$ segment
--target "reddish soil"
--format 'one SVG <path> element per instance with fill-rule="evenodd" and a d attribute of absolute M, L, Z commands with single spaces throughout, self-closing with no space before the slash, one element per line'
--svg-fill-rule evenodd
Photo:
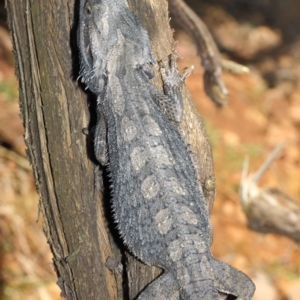
<path fill-rule="evenodd" d="M 248 66 L 252 72 L 246 75 L 223 74 L 230 94 L 228 105 L 221 109 L 216 108 L 203 92 L 202 75 L 203 71 L 194 46 L 189 37 L 179 29 L 175 37 L 179 42 L 179 51 L 183 58 L 180 62 L 180 68 L 195 64 L 195 71 L 186 81 L 197 107 L 206 124 L 213 147 L 217 188 L 217 194 L 212 215 L 214 230 L 214 241 L 212 249 L 215 256 L 241 269 L 254 279 L 257 288 L 254 300 L 265 300 L 282 299 L 294 300 L 299 299 L 300 289 L 300 247 L 286 237 L 270 234 L 259 234 L 248 229 L 246 217 L 241 208 L 238 192 L 243 163 L 245 156 L 250 156 L 250 170 L 254 173 L 277 143 L 285 142 L 284 155 L 274 163 L 261 182 L 261 186 L 274 186 L 300 201 L 300 60 L 300 26 L 299 12 L 300 6 L 297 1 L 287 0 L 284 6 L 274 1 L 216 0 L 198 4 L 197 8 L 212 31 L 224 56 L 240 62 Z M 38 210 L 37 205 L 38 201 L 30 167 L 25 159 L 22 123 L 19 117 L 17 88 L 12 61 L 11 46 L 7 32 L 0 28 L 0 208 L 0 299 L 13 299 L 60 299 L 51 265 L 51 255 L 41 230 L 41 221 L 37 222 Z"/>

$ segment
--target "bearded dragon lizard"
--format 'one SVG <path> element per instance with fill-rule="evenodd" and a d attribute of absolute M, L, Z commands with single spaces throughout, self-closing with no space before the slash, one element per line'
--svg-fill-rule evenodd
<path fill-rule="evenodd" d="M 161 66 L 161 74 L 164 84 L 164 94 L 155 89 L 150 80 L 153 76 L 151 65 L 156 64 L 147 33 L 128 7 L 126 0 L 81 0 L 78 36 L 78 44 L 80 56 L 80 73 L 81 79 L 93 93 L 97 94 L 97 124 L 94 143 L 95 155 L 102 165 L 106 165 L 110 174 L 112 195 L 112 207 L 114 218 L 121 236 L 130 251 L 146 264 L 164 269 L 164 274 L 152 282 L 139 296 L 139 300 L 156 300 L 179 299 L 186 300 L 199 299 L 208 300 L 219 299 L 219 293 L 232 294 L 240 300 L 250 300 L 254 292 L 254 285 L 246 275 L 234 268 L 215 259 L 210 252 L 212 240 L 212 229 L 203 193 L 198 184 L 198 177 L 190 151 L 179 131 L 176 124 L 181 121 L 183 108 L 180 90 L 188 71 L 181 76 L 177 69 L 176 56 L 172 55 L 170 60 L 164 60 Z"/>

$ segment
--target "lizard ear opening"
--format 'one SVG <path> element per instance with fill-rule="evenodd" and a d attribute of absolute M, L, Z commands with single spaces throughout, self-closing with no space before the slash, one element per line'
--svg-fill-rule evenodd
<path fill-rule="evenodd" d="M 87 17 L 91 16 L 92 12 L 92 10 L 91 5 L 89 0 L 87 0 L 84 6 L 84 12 Z"/>
<path fill-rule="evenodd" d="M 138 70 L 139 68 L 148 79 L 152 79 L 154 76 L 154 72 L 151 66 L 149 65 L 151 64 L 146 64 L 138 66 Z"/>
<path fill-rule="evenodd" d="M 85 12 L 86 16 L 90 16 L 92 13 L 92 11 L 89 3 L 86 3 L 85 8 Z"/>

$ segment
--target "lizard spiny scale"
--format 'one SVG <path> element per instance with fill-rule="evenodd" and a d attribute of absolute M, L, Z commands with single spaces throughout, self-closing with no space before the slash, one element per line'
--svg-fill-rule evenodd
<path fill-rule="evenodd" d="M 175 56 L 171 56 L 171 62 L 163 61 L 162 76 L 168 94 L 163 94 L 154 88 L 149 80 L 153 75 L 149 64 L 155 64 L 147 33 L 130 10 L 125 0 L 80 0 L 80 22 L 78 32 L 78 42 L 80 57 L 80 73 L 88 88 L 97 95 L 97 125 L 95 135 L 95 154 L 102 159 L 103 149 L 101 139 L 107 141 L 108 167 L 113 187 L 112 196 L 112 208 L 117 227 L 128 249 L 145 263 L 161 267 L 165 270 L 164 274 L 149 285 L 139 296 L 138 300 L 169 300 L 173 299 L 190 300 L 194 299 L 213 300 L 218 299 L 218 291 L 234 295 L 240 300 L 250 300 L 254 292 L 253 283 L 246 275 L 230 266 L 217 260 L 211 255 L 212 231 L 208 212 L 190 151 L 176 125 L 181 119 L 183 106 L 180 91 L 184 76 L 179 75 Z M 171 103 L 172 109 L 168 113 L 166 103 Z M 115 102 L 122 103 L 122 110 Z"/>

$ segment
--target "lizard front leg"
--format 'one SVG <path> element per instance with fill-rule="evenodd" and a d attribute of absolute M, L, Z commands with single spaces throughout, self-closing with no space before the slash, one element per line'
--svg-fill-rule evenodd
<path fill-rule="evenodd" d="M 102 166 L 105 166 L 108 162 L 108 152 L 106 140 L 107 136 L 107 130 L 105 120 L 103 115 L 99 107 L 97 109 L 97 122 L 95 130 L 94 139 L 94 151 L 96 159 L 99 161 Z"/>
<path fill-rule="evenodd" d="M 156 279 L 150 284 L 142 292 L 137 299 L 138 300 L 180 300 L 179 291 L 180 288 L 177 283 L 174 279 L 172 275 L 172 274 L 167 272 L 160 276 L 160 277 Z"/>
<path fill-rule="evenodd" d="M 97 160 L 100 164 L 95 165 L 94 171 L 95 175 L 95 184 L 96 190 L 104 192 L 103 173 L 103 168 L 108 162 L 108 152 L 106 138 L 107 140 L 107 129 L 104 117 L 99 107 L 97 109 L 97 125 L 92 128 L 92 132 L 94 149 L 94 154 Z"/>
<path fill-rule="evenodd" d="M 223 262 L 216 260 L 211 260 L 211 264 L 214 271 L 214 277 L 216 282 L 216 286 L 219 292 L 227 294 L 234 295 L 237 300 L 251 300 L 255 291 L 255 286 L 248 276 L 231 266 Z"/>
<path fill-rule="evenodd" d="M 187 68 L 182 75 L 178 72 L 177 60 L 178 56 L 176 54 L 172 54 L 168 58 L 163 60 L 160 65 L 160 70 L 162 78 L 164 94 L 158 93 L 154 97 L 157 104 L 161 109 L 170 121 L 172 121 L 179 124 L 182 120 L 184 107 L 183 106 L 183 101 L 181 93 L 182 88 L 185 78 L 190 75 L 194 67 Z"/>

